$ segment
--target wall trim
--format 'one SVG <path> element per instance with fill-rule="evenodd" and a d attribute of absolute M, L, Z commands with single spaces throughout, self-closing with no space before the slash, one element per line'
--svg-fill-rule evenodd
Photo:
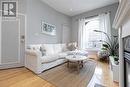
<path fill-rule="evenodd" d="M 17 67 L 20 67 L 25 66 L 23 64 L 16 62 L 12 63 L 9 63 L 0 65 L 0 69 L 5 69 Z"/>
<path fill-rule="evenodd" d="M 122 0 L 119 5 L 115 18 L 113 24 L 113 28 L 118 29 L 119 29 L 119 28 L 124 21 L 125 18 L 127 14 L 130 10 L 130 0 Z"/>

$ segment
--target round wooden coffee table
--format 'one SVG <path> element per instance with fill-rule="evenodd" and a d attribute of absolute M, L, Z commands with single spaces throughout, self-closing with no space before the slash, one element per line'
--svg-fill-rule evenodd
<path fill-rule="evenodd" d="M 68 59 L 67 66 L 69 68 L 70 63 L 76 63 L 77 65 L 77 71 L 79 72 L 81 67 L 82 69 L 84 64 L 83 61 L 84 61 L 88 59 L 88 57 L 80 55 L 69 55 L 67 56 L 66 57 L 67 61 Z"/>

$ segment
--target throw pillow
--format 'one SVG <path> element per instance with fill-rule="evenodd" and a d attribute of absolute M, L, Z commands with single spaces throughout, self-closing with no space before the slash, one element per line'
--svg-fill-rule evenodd
<path fill-rule="evenodd" d="M 69 51 L 74 51 L 77 47 L 73 44 L 68 44 L 67 49 L 71 50 Z"/>
<path fill-rule="evenodd" d="M 44 48 L 40 47 L 40 49 L 42 56 L 45 56 L 46 54 L 46 50 Z"/>
<path fill-rule="evenodd" d="M 67 44 L 61 44 L 62 49 L 62 53 L 63 52 L 69 51 L 67 47 Z"/>

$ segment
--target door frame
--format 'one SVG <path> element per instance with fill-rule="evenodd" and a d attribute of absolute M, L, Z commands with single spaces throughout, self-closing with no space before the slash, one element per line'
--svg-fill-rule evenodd
<path fill-rule="evenodd" d="M 64 40 L 64 33 L 66 33 L 64 32 L 64 27 L 68 27 L 69 29 L 68 30 L 70 29 L 70 27 L 69 24 L 62 24 L 62 41 L 61 41 L 62 43 L 66 43 L 66 42 L 63 41 Z M 69 43 L 72 40 L 69 38 Z M 69 33 L 69 37 L 71 37 L 71 34 Z M 71 31 L 71 30 L 70 30 Z M 68 42 L 67 43 L 68 43 Z"/>
<path fill-rule="evenodd" d="M 22 62 L 22 58 L 21 58 L 21 50 L 20 50 L 21 49 L 21 32 L 20 32 L 20 19 L 16 19 L 19 20 L 19 26 L 18 26 L 19 27 L 19 30 L 18 33 L 19 33 L 19 37 L 18 38 L 20 39 L 18 41 L 19 41 L 19 48 L 18 49 L 19 50 L 19 55 L 18 54 L 19 58 L 18 58 L 18 61 L 15 62 L 10 62 L 10 63 L 3 63 L 3 64 L 1 64 L 1 57 L 0 57 L 0 69 L 15 68 L 15 67 L 23 67 L 24 66 L 24 60 L 25 60 L 25 58 L 23 58 L 23 62 Z M 26 46 L 26 42 L 25 41 L 26 41 L 26 32 L 27 30 L 26 30 L 26 21 L 28 21 L 26 20 L 27 17 L 26 16 L 25 14 L 17 14 L 24 17 L 24 25 L 25 25 L 25 27 L 24 27 L 24 49 L 25 49 Z M 0 33 L 1 33 L 1 27 L 2 26 L 0 22 Z M 1 36 L 0 36 L 0 43 L 1 43 Z M 25 54 L 24 54 L 24 57 L 26 57 Z M 1 52 L 1 49 L 0 49 L 0 52 Z M 25 53 L 25 50 L 24 50 L 24 53 Z M 2 17 L 1 18 L 2 19 Z M 2 35 L 0 34 L 0 35 Z M 5 21 L 5 20 L 4 20 Z M 9 20 L 8 21 L 9 21 Z M 12 21 L 12 20 L 11 20 Z M 16 20 L 15 21 L 16 21 Z M 22 43 L 23 44 L 23 43 Z M 1 47 L 1 46 L 0 46 Z M 1 53 L 0 53 L 1 54 Z M 0 56 L 1 56 L 1 55 Z"/>

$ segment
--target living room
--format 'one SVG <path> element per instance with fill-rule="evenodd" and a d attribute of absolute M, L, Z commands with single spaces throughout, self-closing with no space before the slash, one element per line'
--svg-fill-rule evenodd
<path fill-rule="evenodd" d="M 130 35 L 128 31 L 129 25 L 129 0 L 120 1 L 116 0 L 98 0 L 98 4 L 96 0 L 77 0 L 79 1 L 71 0 L 0 0 L 0 78 L 0 87 L 129 87 L 129 79 L 127 75 L 129 75 L 129 71 L 127 62 L 129 59 L 128 55 L 129 53 L 129 40 L 128 36 Z M 124 51 L 126 56 L 124 60 L 123 55 Z"/>

